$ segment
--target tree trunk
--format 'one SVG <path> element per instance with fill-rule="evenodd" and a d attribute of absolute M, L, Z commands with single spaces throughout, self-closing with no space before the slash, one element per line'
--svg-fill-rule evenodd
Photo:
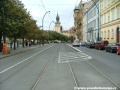
<path fill-rule="evenodd" d="M 23 41 L 22 45 L 24 49 L 24 36 L 22 40 L 23 40 Z"/>
<path fill-rule="evenodd" d="M 14 51 L 16 48 L 16 37 L 14 37 Z"/>
<path fill-rule="evenodd" d="M 3 43 L 2 42 L 2 31 L 0 31 L 0 52 L 2 52 Z M 1 28 L 0 27 L 0 29 L 1 29 Z"/>

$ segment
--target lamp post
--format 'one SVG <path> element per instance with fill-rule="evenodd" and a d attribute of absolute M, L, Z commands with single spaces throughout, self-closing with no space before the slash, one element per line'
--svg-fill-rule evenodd
<path fill-rule="evenodd" d="M 44 15 L 42 19 L 42 31 L 44 29 L 43 22 L 44 22 L 44 18 L 47 13 L 50 13 L 50 11 L 47 11 Z"/>
<path fill-rule="evenodd" d="M 55 22 L 53 20 L 49 25 L 49 31 L 50 29 L 50 25 Z"/>
<path fill-rule="evenodd" d="M 93 0 L 90 1 L 94 1 L 93 2 L 95 5 L 98 11 L 98 34 L 97 32 L 98 36 L 98 42 L 100 40 L 99 37 L 99 10 L 98 6 L 97 6 L 95 1 Z M 98 2 L 99 2 L 99 1 L 98 0 Z"/>
<path fill-rule="evenodd" d="M 42 29 L 43 31 L 44 30 L 43 21 L 44 23 L 44 18 L 47 13 L 50 13 L 50 11 L 47 11 L 44 15 L 42 19 Z M 43 46 L 44 44 L 44 32 L 42 31 L 43 41 Z"/>
<path fill-rule="evenodd" d="M 2 0 L 2 30 L 3 38 L 3 42 L 6 43 L 5 34 L 5 23 L 4 10 L 4 0 Z"/>

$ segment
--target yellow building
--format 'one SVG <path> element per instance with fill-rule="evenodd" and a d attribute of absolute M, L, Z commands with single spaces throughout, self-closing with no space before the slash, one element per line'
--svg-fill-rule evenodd
<path fill-rule="evenodd" d="M 112 42 L 116 43 L 120 43 L 120 0 L 100 0 L 101 6 L 101 11 L 100 9 L 101 15 L 101 29 L 100 27 L 101 33 L 100 31 L 102 39 L 103 40 L 108 40 L 110 44 L 111 43 L 114 43 Z"/>

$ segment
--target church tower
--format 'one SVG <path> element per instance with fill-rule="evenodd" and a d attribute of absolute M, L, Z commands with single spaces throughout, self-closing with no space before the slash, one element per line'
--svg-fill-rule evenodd
<path fill-rule="evenodd" d="M 57 13 L 55 25 L 55 31 L 59 33 L 63 32 L 62 31 L 61 23 L 60 22 L 60 18 L 58 14 L 59 13 Z"/>

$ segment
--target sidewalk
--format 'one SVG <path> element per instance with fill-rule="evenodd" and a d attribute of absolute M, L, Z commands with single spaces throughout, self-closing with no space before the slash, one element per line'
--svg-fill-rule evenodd
<path fill-rule="evenodd" d="M 24 52 L 35 49 L 36 48 L 41 47 L 41 45 L 37 45 L 29 47 L 24 47 L 24 48 L 21 46 L 15 49 L 16 50 L 12 49 L 11 48 L 10 54 L 2 54 L 4 53 L 0 52 L 0 59 L 14 55 Z"/>

